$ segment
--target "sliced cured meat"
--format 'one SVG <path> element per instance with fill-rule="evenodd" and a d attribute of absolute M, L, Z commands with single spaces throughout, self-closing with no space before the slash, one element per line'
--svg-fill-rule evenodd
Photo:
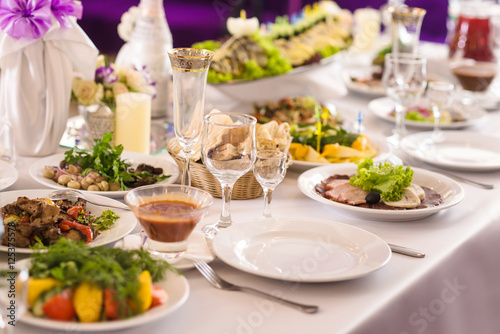
<path fill-rule="evenodd" d="M 343 193 L 358 188 L 351 185 L 347 182 L 332 189 L 325 192 L 324 197 L 325 197 L 332 200 L 338 201 L 338 197 Z"/>
<path fill-rule="evenodd" d="M 357 187 L 352 187 L 354 188 L 341 193 L 338 197 L 337 200 L 339 202 L 346 203 L 352 205 L 356 205 L 366 203 L 366 197 L 369 193 L 367 192 L 361 188 Z"/>
<path fill-rule="evenodd" d="M 325 186 L 326 190 L 331 190 L 343 185 L 348 184 L 349 184 L 349 180 L 341 179 L 334 179 L 336 180 L 332 180 L 327 183 L 326 184 Z"/>

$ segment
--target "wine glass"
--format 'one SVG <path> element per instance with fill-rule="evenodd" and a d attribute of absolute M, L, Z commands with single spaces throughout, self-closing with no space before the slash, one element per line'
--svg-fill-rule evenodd
<path fill-rule="evenodd" d="M 406 134 L 406 130 L 404 120 L 406 116 L 406 109 L 417 102 L 425 89 L 426 81 L 426 58 L 421 56 L 407 53 L 390 53 L 385 56 L 385 61 L 384 72 L 382 80 L 386 93 L 396 104 L 395 110 L 396 122 L 396 127 L 392 136 L 388 137 L 388 141 L 397 149 L 401 139 Z"/>
<path fill-rule="evenodd" d="M 427 96 L 430 102 L 434 118 L 434 125 L 432 138 L 435 143 L 441 139 L 441 134 L 439 126 L 440 121 L 442 112 L 445 108 L 449 107 L 452 101 L 454 89 L 454 85 L 448 82 L 440 81 L 433 81 L 428 84 L 427 91 Z"/>
<path fill-rule="evenodd" d="M 255 135 L 256 119 L 252 116 L 242 114 L 220 113 L 213 113 L 205 116 L 201 149 L 202 160 L 208 171 L 212 173 L 221 185 L 223 202 L 222 211 L 219 220 L 214 224 L 204 226 L 202 230 L 207 238 L 214 238 L 220 228 L 226 228 L 232 225 L 230 206 L 231 195 L 234 184 L 237 180 L 251 169 L 255 161 L 256 155 Z"/>
<path fill-rule="evenodd" d="M 205 92 L 208 70 L 214 52 L 208 50 L 189 48 L 177 48 L 169 51 L 168 53 L 173 71 L 173 106 L 174 130 L 176 138 L 183 149 L 180 154 L 185 160 L 183 167 L 181 184 L 191 186 L 190 173 L 190 158 L 193 153 L 192 147 L 198 142 L 201 133 L 204 111 Z"/>
<path fill-rule="evenodd" d="M 255 163 L 253 167 L 253 173 L 256 179 L 262 187 L 264 191 L 264 210 L 261 218 L 272 218 L 271 209 L 270 204 L 271 206 L 272 195 L 275 188 L 284 179 L 286 172 L 286 165 L 287 155 L 283 152 L 276 150 L 260 150 L 262 151 L 257 151 Z"/>

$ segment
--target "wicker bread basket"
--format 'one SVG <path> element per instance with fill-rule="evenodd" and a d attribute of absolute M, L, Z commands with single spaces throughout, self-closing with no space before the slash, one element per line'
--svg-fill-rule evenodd
<path fill-rule="evenodd" d="M 202 163 L 191 161 L 190 166 L 191 186 L 208 191 L 213 196 L 217 198 L 222 198 L 222 193 L 221 186 L 219 182 L 205 167 Z M 261 186 L 255 178 L 251 170 L 237 180 L 233 188 L 231 199 L 241 200 L 242 199 L 251 199 L 259 197 L 263 195 L 263 191 Z M 170 155 L 174 158 L 180 169 L 182 171 L 184 164 L 184 158 L 175 153 L 173 146 L 174 142 L 173 140 L 169 140 L 167 144 L 167 149 Z"/>

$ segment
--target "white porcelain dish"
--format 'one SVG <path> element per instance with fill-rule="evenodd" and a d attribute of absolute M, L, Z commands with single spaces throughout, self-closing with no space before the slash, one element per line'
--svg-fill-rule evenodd
<path fill-rule="evenodd" d="M 328 220 L 305 218 L 286 218 L 274 219 L 270 218 L 241 223 L 220 231 L 214 240 L 213 247 L 216 254 L 222 261 L 240 270 L 257 275 L 284 281 L 305 282 L 328 282 L 348 280 L 367 275 L 383 267 L 391 257 L 391 252 L 387 244 L 374 234 L 353 226 Z"/>
<path fill-rule="evenodd" d="M 368 107 L 369 111 L 379 118 L 392 123 L 395 123 L 395 118 L 390 115 L 396 104 L 388 97 L 381 97 L 373 100 L 369 102 Z M 458 129 L 474 125 L 487 119 L 488 115 L 484 109 L 478 108 L 470 108 L 468 117 L 466 120 L 453 122 L 440 125 L 441 129 Z M 423 129 L 433 129 L 433 122 L 426 122 L 410 120 L 405 120 L 405 125 L 416 128 Z"/>
<path fill-rule="evenodd" d="M 298 184 L 299 188 L 305 195 L 314 200 L 331 207 L 340 213 L 357 218 L 375 221 L 398 222 L 402 222 L 416 220 L 424 218 L 458 204 L 464 197 L 464 190 L 461 185 L 449 178 L 440 174 L 426 170 L 417 168 L 412 168 L 414 171 L 413 182 L 421 186 L 424 186 L 432 189 L 439 193 L 443 198 L 442 204 L 429 208 L 406 210 L 389 210 L 373 209 L 354 206 L 336 202 L 325 198 L 316 192 L 315 186 L 334 174 L 344 174 L 351 175 L 356 173 L 357 165 L 353 164 L 345 164 L 343 165 L 328 165 L 311 169 L 301 174 L 298 179 Z"/>
<path fill-rule="evenodd" d="M 285 97 L 299 95 L 309 95 L 314 97 L 320 101 L 324 101 L 347 94 L 347 90 L 344 85 L 334 80 L 338 70 L 335 63 L 339 54 L 335 54 L 316 63 L 298 67 L 284 74 L 250 81 L 244 80 L 225 83 L 207 84 L 207 100 L 212 99 L 210 90 L 215 90 L 234 101 L 251 103 L 277 100 Z"/>
<path fill-rule="evenodd" d="M 154 156 L 132 152 L 128 152 L 124 151 L 121 158 L 131 163 L 134 168 L 141 163 L 149 164 L 155 167 L 160 167 L 163 169 L 163 173 L 172 176 L 159 183 L 162 184 L 171 184 L 176 182 L 180 174 L 177 164 L 159 156 Z M 54 189 L 66 189 L 66 187 L 50 179 L 44 177 L 42 172 L 45 166 L 59 166 L 59 164 L 65 157 L 64 153 L 60 153 L 37 160 L 29 169 L 30 176 L 41 185 Z M 117 198 L 123 198 L 127 191 L 109 191 L 101 192 L 81 190 L 80 191 L 85 194 L 95 194 Z"/>
<path fill-rule="evenodd" d="M 477 172 L 484 172 L 498 170 L 500 169 L 500 154 L 499 137 L 474 132 L 458 131 L 443 131 L 441 140 L 435 143 L 430 140 L 432 137 L 432 132 L 421 132 L 403 138 L 400 144 L 402 150 L 413 157 L 428 163 L 444 168 L 462 171 Z"/>
<path fill-rule="evenodd" d="M 127 210 L 111 209 L 120 217 L 110 229 L 101 233 L 88 245 L 91 247 L 95 247 L 105 245 L 116 241 L 122 238 L 131 232 L 135 228 L 137 221 L 132 212 Z M 22 190 L 6 192 L 2 192 L 0 198 L 0 207 L 16 201 L 18 197 L 24 196 L 31 199 L 42 198 L 53 190 L 47 189 L 36 189 L 34 190 Z M 86 194 L 88 199 L 103 204 L 118 205 L 122 205 L 124 204 L 110 198 L 94 194 Z M 98 206 L 88 203 L 87 206 L 87 210 L 93 215 L 99 216 L 107 207 Z M 30 254 L 34 252 L 34 250 L 27 248 L 15 247 L 15 253 Z M 9 248 L 3 245 L 0 245 L 0 252 L 8 252 Z"/>
<path fill-rule="evenodd" d="M 161 287 L 167 292 L 168 296 L 167 302 L 163 305 L 157 306 L 149 310 L 142 314 L 124 320 L 120 320 L 91 323 L 67 322 L 35 317 L 28 312 L 19 319 L 20 322 L 34 326 L 61 332 L 95 332 L 102 333 L 110 331 L 115 332 L 119 330 L 136 327 L 149 324 L 154 321 L 165 317 L 172 313 L 183 305 L 189 296 L 190 290 L 188 282 L 185 277 L 172 272 L 168 271 L 165 279 L 155 284 Z"/>
<path fill-rule="evenodd" d="M 392 152 L 392 148 L 387 141 L 383 138 L 378 137 L 369 135 L 372 142 L 377 149 L 379 153 L 373 159 L 374 162 L 382 162 L 386 160 L 391 156 Z M 298 167 L 302 169 L 329 165 L 331 164 L 325 163 L 311 162 L 307 161 L 293 160 L 292 167 Z M 332 163 L 335 165 L 341 165 L 346 163 Z"/>
<path fill-rule="evenodd" d="M 18 173 L 16 169 L 11 164 L 6 162 L 2 160 L 0 160 L 0 191 L 1 191 L 9 187 L 17 181 L 18 177 Z"/>

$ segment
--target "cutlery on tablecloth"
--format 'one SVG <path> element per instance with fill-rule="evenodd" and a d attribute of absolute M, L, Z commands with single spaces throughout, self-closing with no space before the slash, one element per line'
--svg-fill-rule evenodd
<path fill-rule="evenodd" d="M 460 181 L 485 189 L 493 189 L 495 185 L 489 184 L 487 184 L 472 180 L 464 177 L 441 169 L 433 168 L 426 167 L 426 169 L 437 172 Z M 395 165 L 404 165 L 408 166 L 412 165 L 408 163 L 398 156 L 393 155 L 387 160 L 391 163 Z"/>
<path fill-rule="evenodd" d="M 224 280 L 204 261 L 195 261 L 194 264 L 200 273 L 215 287 L 222 290 L 237 291 L 247 292 L 255 294 L 269 299 L 294 308 L 308 314 L 316 313 L 319 309 L 318 306 L 306 305 L 287 300 L 273 295 L 268 293 L 264 292 L 248 287 L 238 286 Z"/>
<path fill-rule="evenodd" d="M 388 243 L 389 246 L 392 252 L 400 254 L 418 258 L 424 258 L 426 254 L 424 252 L 406 247 L 401 246 Z"/>
<path fill-rule="evenodd" d="M 107 204 L 103 204 L 92 201 L 86 198 L 84 194 L 78 191 L 69 189 L 59 190 L 49 193 L 46 197 L 54 201 L 57 200 L 68 200 L 75 201 L 79 198 L 83 199 L 87 202 L 99 206 L 114 208 L 119 209 L 126 210 L 130 211 L 131 209 L 127 206 L 118 206 Z"/>

